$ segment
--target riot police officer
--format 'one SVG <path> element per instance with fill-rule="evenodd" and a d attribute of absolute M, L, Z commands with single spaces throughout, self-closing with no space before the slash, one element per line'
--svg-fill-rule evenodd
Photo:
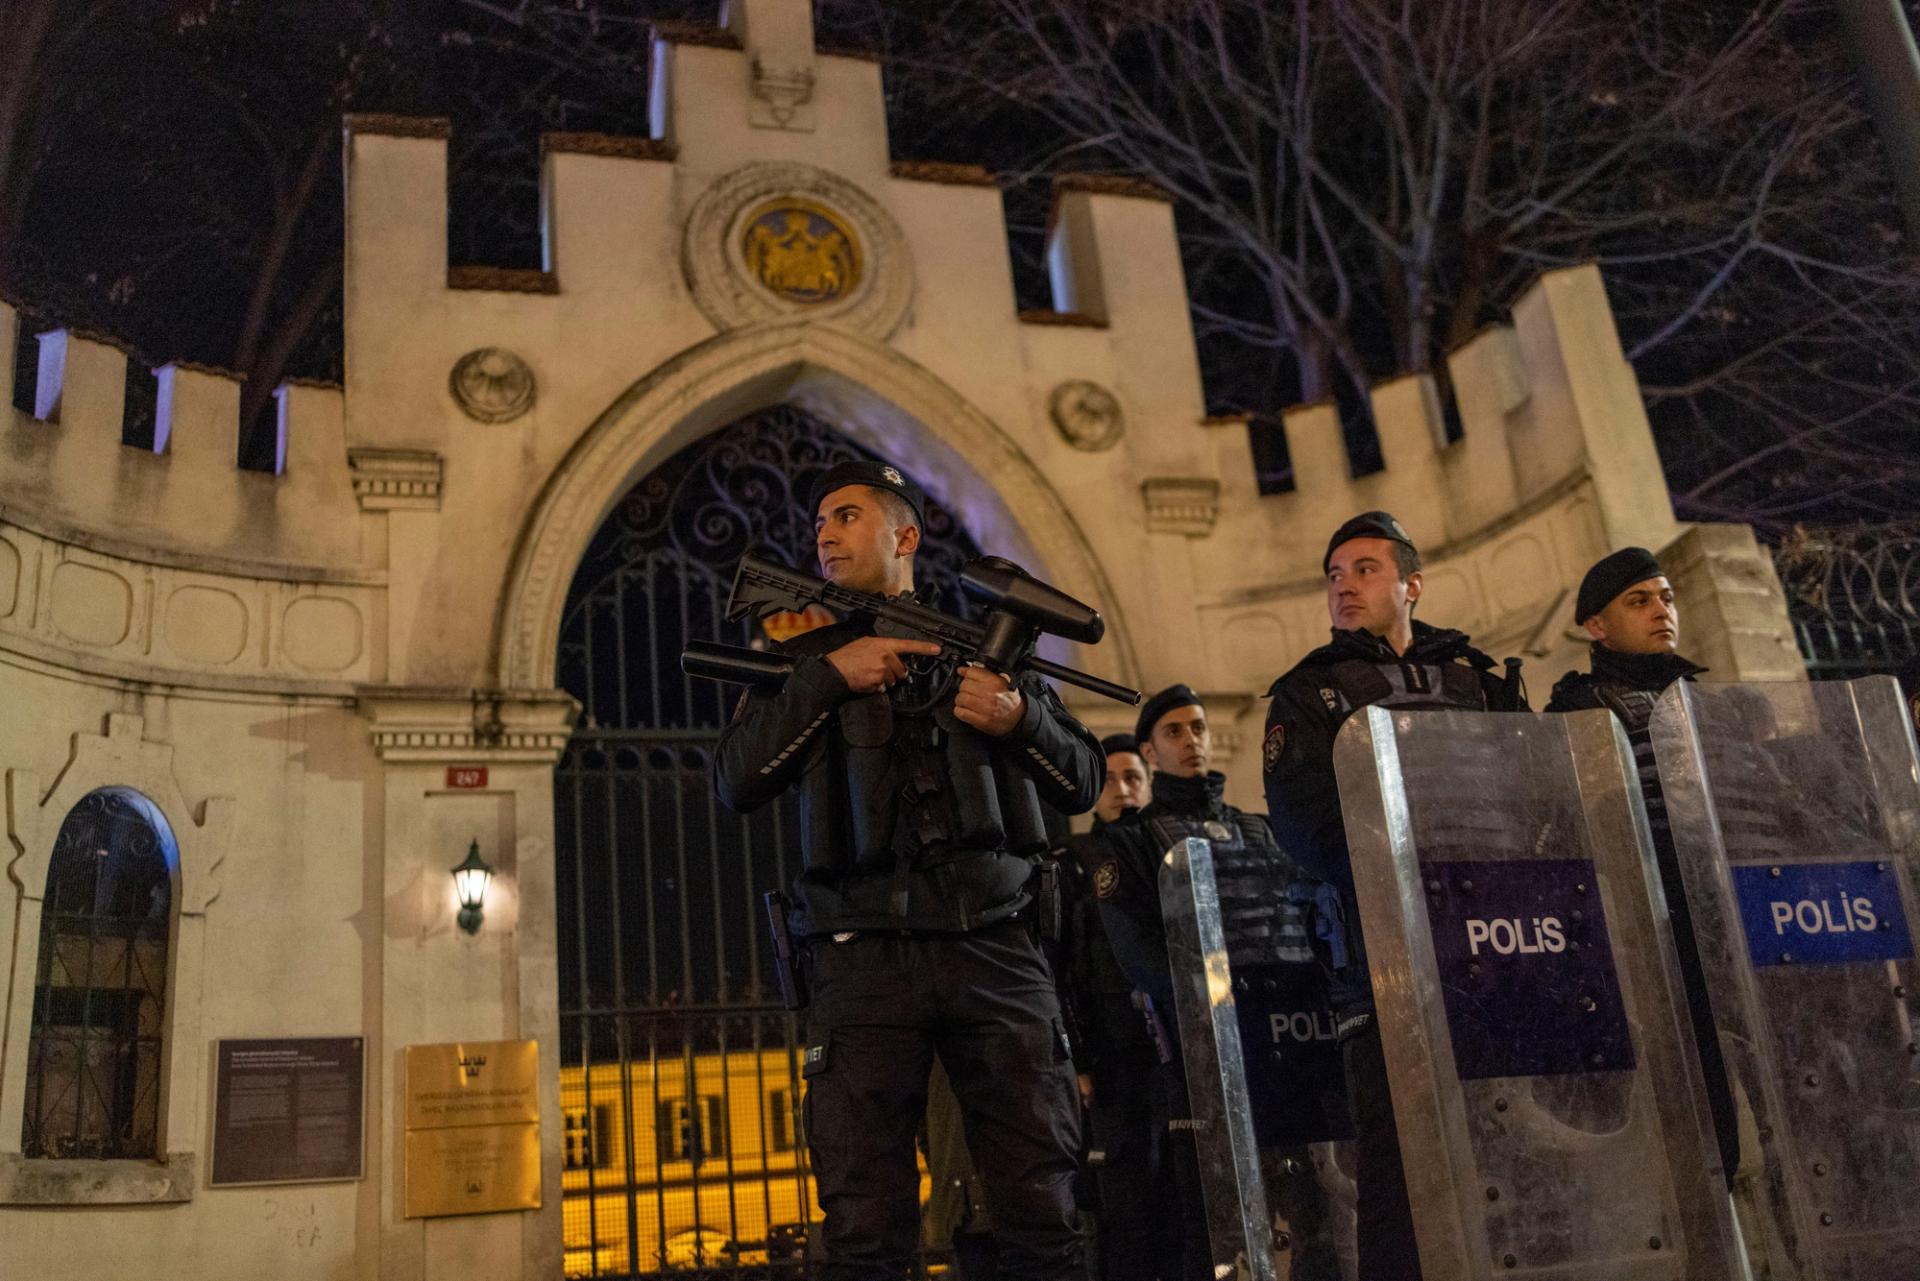
<path fill-rule="evenodd" d="M 1584 575 L 1576 600 L 1575 618 L 1592 640 L 1590 672 L 1568 671 L 1555 685 L 1546 711 L 1561 712 L 1606 708 L 1622 723 L 1632 747 L 1676 945 L 1725 1175 L 1730 1182 L 1739 1162 L 1737 1115 L 1700 965 L 1651 740 L 1650 720 L 1657 699 L 1672 683 L 1694 679 L 1706 669 L 1678 654 L 1680 614 L 1671 585 L 1654 555 L 1644 548 L 1628 546 L 1600 559 Z"/>
<path fill-rule="evenodd" d="M 1309 874 L 1333 886 L 1343 903 L 1347 962 L 1333 974 L 1333 998 L 1356 1140 L 1359 1272 L 1362 1277 L 1414 1281 L 1421 1275 L 1382 1048 L 1374 1009 L 1333 762 L 1334 736 L 1354 710 L 1371 705 L 1478 710 L 1527 710 L 1515 663 L 1504 678 L 1463 632 L 1430 626 L 1411 617 L 1424 586 L 1418 549 L 1400 521 L 1382 510 L 1355 515 L 1334 532 L 1323 559 L 1332 635 L 1330 640 L 1273 683 L 1261 755 L 1270 822 L 1280 844 Z"/>
<path fill-rule="evenodd" d="M 1300 875 L 1259 815 L 1246 813 L 1224 801 L 1225 775 L 1211 768 L 1213 742 L 1204 704 L 1190 687 L 1176 683 L 1145 702 L 1135 728 L 1142 755 L 1154 769 L 1152 803 L 1102 829 L 1106 856 L 1093 871 L 1093 890 L 1115 953 L 1135 984 L 1147 993 L 1171 1050 L 1162 1069 L 1168 1113 L 1168 1152 L 1178 1190 L 1185 1277 L 1209 1281 L 1214 1273 L 1183 1058 L 1177 1046 L 1176 1014 L 1159 889 L 1159 871 L 1164 853 L 1179 842 L 1193 837 L 1210 842 L 1224 920 L 1231 916 L 1230 956 L 1237 964 L 1242 958 L 1236 940 L 1252 940 L 1262 960 L 1308 964 L 1312 960 L 1302 912 L 1286 895 Z M 1264 1172 L 1271 1200 L 1293 1228 L 1292 1276 L 1298 1281 L 1338 1276 L 1337 1261 L 1323 1231 L 1322 1202 L 1307 1165 L 1278 1155 Z"/>
<path fill-rule="evenodd" d="M 961 668 L 956 693 L 929 709 L 935 689 L 907 661 L 938 654 L 935 644 L 874 634 L 874 619 L 857 615 L 794 638 L 783 647 L 798 659 L 780 692 L 748 694 L 719 742 L 714 761 L 715 791 L 731 809 L 750 811 L 792 787 L 800 790 L 802 866 L 792 924 L 810 961 L 812 995 L 803 1061 L 807 1134 L 824 1221 L 824 1279 L 905 1277 L 914 1251 L 918 1218 L 915 1144 L 934 1056 L 946 1067 L 988 1195 L 1003 1277 L 1055 1281 L 1079 1274 L 1081 1245 L 1072 1194 L 1079 1122 L 1072 1064 L 1051 975 L 1026 919 L 1034 856 L 1047 849 L 1042 802 L 1071 815 L 1089 809 L 1101 788 L 1099 744 L 1035 675 L 1010 681 L 982 667 Z M 817 554 L 823 575 L 838 585 L 891 596 L 911 592 L 924 512 L 922 493 L 893 466 L 856 461 L 831 468 L 815 490 Z"/>
<path fill-rule="evenodd" d="M 1091 877 L 1106 858 L 1105 828 L 1149 803 L 1152 774 L 1132 734 L 1120 733 L 1100 740 L 1106 759 L 1105 785 L 1095 806 L 1093 830 L 1069 838 L 1066 848 L 1078 872 L 1066 938 L 1065 978 L 1076 1023 L 1081 1092 L 1089 1113 L 1099 1209 L 1100 1276 L 1106 1281 L 1180 1281 L 1180 1240 L 1157 1220 L 1176 1195 L 1164 1141 L 1166 1112 L 1159 1079 L 1164 1041 L 1154 1036 L 1149 1007 L 1113 954 L 1091 888 Z"/>

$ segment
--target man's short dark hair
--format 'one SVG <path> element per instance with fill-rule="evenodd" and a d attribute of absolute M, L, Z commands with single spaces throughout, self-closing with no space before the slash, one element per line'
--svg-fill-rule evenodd
<path fill-rule="evenodd" d="M 911 505 L 902 497 L 892 491 L 878 486 L 868 485 L 866 489 L 875 501 L 892 527 L 911 525 L 918 528 L 921 524 Z"/>
<path fill-rule="evenodd" d="M 1404 581 L 1412 574 L 1421 570 L 1421 561 L 1418 551 L 1409 545 L 1395 541 L 1390 541 L 1393 550 L 1395 562 L 1400 578 Z"/>

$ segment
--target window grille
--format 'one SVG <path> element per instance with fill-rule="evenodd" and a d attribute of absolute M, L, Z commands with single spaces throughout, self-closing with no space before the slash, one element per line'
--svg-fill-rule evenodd
<path fill-rule="evenodd" d="M 68 813 L 55 840 L 42 910 L 27 1071 L 22 1150 L 30 1158 L 150 1159 L 157 1155 L 162 1054 L 174 854 L 165 821 L 147 799 L 127 789 L 111 788 L 89 793 Z"/>

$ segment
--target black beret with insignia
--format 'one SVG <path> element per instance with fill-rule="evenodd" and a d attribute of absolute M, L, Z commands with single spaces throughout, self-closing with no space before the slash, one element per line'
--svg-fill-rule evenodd
<path fill-rule="evenodd" d="M 1417 554 L 1417 548 L 1404 526 L 1389 512 L 1376 510 L 1361 513 L 1349 519 L 1336 530 L 1328 544 L 1323 559 L 1323 574 L 1328 569 L 1333 552 L 1342 544 L 1356 538 L 1369 537 L 1383 539 L 1401 544 Z"/>
<path fill-rule="evenodd" d="M 1108 756 L 1123 753 L 1139 754 L 1139 743 L 1135 735 L 1127 733 L 1115 733 L 1101 739 L 1100 744 L 1103 755 Z"/>
<path fill-rule="evenodd" d="M 865 461 L 848 461 L 836 465 L 825 472 L 813 488 L 810 505 L 817 516 L 822 500 L 841 487 L 856 484 L 886 490 L 904 499 L 913 511 L 916 524 L 924 530 L 926 501 L 924 492 L 899 469 L 888 463 Z"/>
<path fill-rule="evenodd" d="M 1580 624 L 1601 611 L 1624 591 L 1635 584 L 1665 574 L 1652 552 L 1640 547 L 1627 547 L 1615 551 L 1594 564 L 1583 578 L 1577 595 L 1575 621 Z"/>
<path fill-rule="evenodd" d="M 1143 705 L 1136 724 L 1135 737 L 1138 742 L 1148 742 L 1158 721 L 1171 711 L 1188 706 L 1202 706 L 1202 700 L 1186 684 L 1174 684 L 1155 694 Z"/>

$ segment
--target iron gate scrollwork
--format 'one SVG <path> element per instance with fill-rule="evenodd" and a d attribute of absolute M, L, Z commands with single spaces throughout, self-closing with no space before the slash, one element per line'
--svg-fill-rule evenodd
<path fill-rule="evenodd" d="M 724 609 L 736 562 L 748 551 L 813 570 L 812 485 L 829 466 L 868 455 L 795 406 L 755 413 L 686 448 L 634 487 L 605 520 L 579 564 L 567 601 L 558 654 L 558 682 L 582 702 L 584 716 L 555 772 L 566 1274 L 573 1276 L 638 1276 L 691 1268 L 779 1272 L 804 1267 L 804 1232 L 813 1215 L 800 1116 L 796 1021 L 780 1007 L 761 930 L 759 894 L 788 883 L 798 867 L 792 798 L 743 818 L 719 808 L 709 788 L 708 760 L 738 692 L 683 676 L 677 654 L 689 636 L 754 644 L 758 624 L 725 622 Z M 930 502 L 915 582 L 959 609 L 958 570 L 978 550 L 950 512 Z"/>
<path fill-rule="evenodd" d="M 1827 528 L 1797 527 L 1774 551 L 1774 561 L 1786 595 L 1797 643 L 1814 679 L 1851 679 L 1876 673 L 1899 674 L 1920 659 L 1920 528 L 1908 523 L 1871 527 Z"/>

